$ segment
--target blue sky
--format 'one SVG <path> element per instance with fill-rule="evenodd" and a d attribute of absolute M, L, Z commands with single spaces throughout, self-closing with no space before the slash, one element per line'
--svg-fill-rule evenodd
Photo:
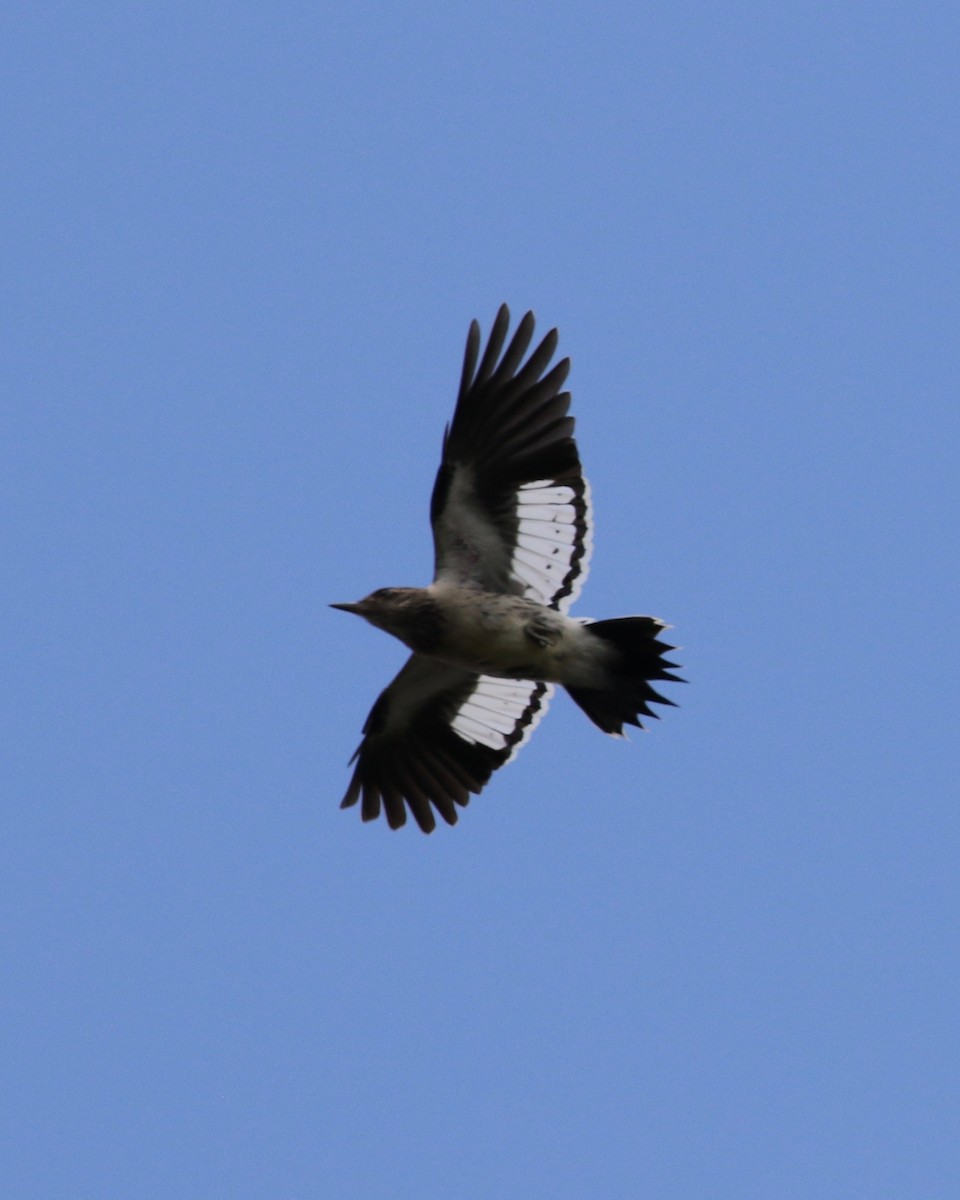
<path fill-rule="evenodd" d="M 20 1198 L 539 1197 L 930 1200 L 960 1187 L 958 1067 L 957 393 L 960 16 L 948 4 L 281 4 L 12 4 L 1 41 L 3 615 L 2 1060 L 6 1194 Z M 398 643 L 326 606 L 386 584 L 426 583 L 433 562 L 426 507 L 471 317 L 488 327 L 501 300 L 560 330 L 598 523 L 592 573 L 575 613 L 600 617 L 644 611 L 671 621 L 689 683 L 655 728 L 624 743 L 605 738 L 561 695 L 524 750 L 452 828 L 392 832 L 337 810 L 367 708 L 405 656 Z"/>

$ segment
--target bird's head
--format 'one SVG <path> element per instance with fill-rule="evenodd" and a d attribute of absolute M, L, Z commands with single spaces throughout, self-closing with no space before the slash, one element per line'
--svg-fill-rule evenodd
<path fill-rule="evenodd" d="M 388 587 L 379 589 L 357 602 L 330 604 L 334 608 L 359 615 L 373 625 L 397 637 L 413 649 L 424 650 L 438 637 L 438 610 L 436 602 L 421 588 Z"/>

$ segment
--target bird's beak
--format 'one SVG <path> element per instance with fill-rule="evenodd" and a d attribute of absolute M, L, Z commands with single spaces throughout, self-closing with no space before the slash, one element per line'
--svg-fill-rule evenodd
<path fill-rule="evenodd" d="M 328 606 L 336 609 L 350 613 L 361 615 L 362 611 L 362 606 L 358 603 L 333 603 Z"/>

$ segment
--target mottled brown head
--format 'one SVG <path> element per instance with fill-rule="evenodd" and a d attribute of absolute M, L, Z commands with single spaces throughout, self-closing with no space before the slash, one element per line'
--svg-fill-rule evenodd
<path fill-rule="evenodd" d="M 331 607 L 361 616 L 371 624 L 393 635 L 417 652 L 428 654 L 435 650 L 440 641 L 442 630 L 442 615 L 438 604 L 424 588 L 380 588 L 356 603 L 334 603 Z"/>

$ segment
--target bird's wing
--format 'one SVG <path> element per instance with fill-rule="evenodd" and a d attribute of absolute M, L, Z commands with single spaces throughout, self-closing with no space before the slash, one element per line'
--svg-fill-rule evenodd
<path fill-rule="evenodd" d="M 356 768 L 340 807 L 349 807 L 360 801 L 363 821 L 376 819 L 383 808 L 392 829 L 405 825 L 407 806 L 424 833 L 435 827 L 434 808 L 450 825 L 457 821 L 457 806 L 466 806 L 470 793 L 479 794 L 493 771 L 513 757 L 529 736 L 545 710 L 553 689 L 543 682 L 515 681 L 484 676 L 414 654 L 376 701 L 363 728 L 364 737 L 354 756 Z"/>
<path fill-rule="evenodd" d="M 476 585 L 486 590 L 521 595 L 565 612 L 576 597 L 586 576 L 592 544 L 592 524 L 588 482 L 584 479 L 574 436 L 574 419 L 568 415 L 570 393 L 561 390 L 570 367 L 566 358 L 548 369 L 559 339 L 552 329 L 525 360 L 534 332 L 534 314 L 526 313 L 504 352 L 510 317 L 505 304 L 498 313 L 481 359 L 478 322 L 470 324 L 456 412 L 444 435 L 442 460 L 433 491 L 431 513 L 435 547 L 435 580 Z"/>

